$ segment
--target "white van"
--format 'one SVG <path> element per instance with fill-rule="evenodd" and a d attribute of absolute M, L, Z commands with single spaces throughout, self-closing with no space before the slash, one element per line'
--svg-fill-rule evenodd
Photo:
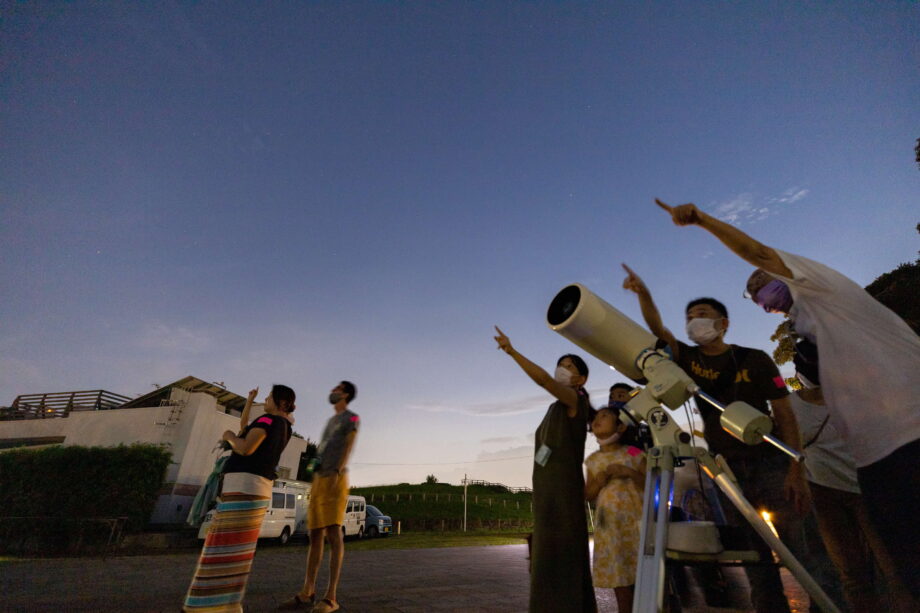
<path fill-rule="evenodd" d="M 361 539 L 365 535 L 366 512 L 366 502 L 364 497 L 360 496 L 349 496 L 347 504 L 343 526 L 343 536 L 356 536 Z"/>
<path fill-rule="evenodd" d="M 274 481 L 272 489 L 272 497 L 260 530 L 259 538 L 277 538 L 281 544 L 287 543 L 291 536 L 305 534 L 307 530 L 306 514 L 310 495 L 310 484 L 305 482 L 282 479 Z M 198 539 L 206 538 L 214 513 L 213 509 L 206 514 L 198 534 Z"/>

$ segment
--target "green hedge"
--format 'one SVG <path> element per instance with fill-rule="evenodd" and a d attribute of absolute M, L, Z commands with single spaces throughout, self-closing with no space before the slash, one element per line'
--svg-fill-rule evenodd
<path fill-rule="evenodd" d="M 34 450 L 13 450 L 0 454 L 0 517 L 58 517 L 70 519 L 127 517 L 126 530 L 139 530 L 148 522 L 164 480 L 171 457 L 170 452 L 159 446 L 147 444 L 134 444 L 129 446 L 103 447 L 60 446 Z"/>

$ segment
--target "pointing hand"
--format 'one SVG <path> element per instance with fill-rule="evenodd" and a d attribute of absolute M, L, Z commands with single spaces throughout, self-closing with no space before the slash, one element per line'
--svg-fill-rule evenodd
<path fill-rule="evenodd" d="M 627 276 L 623 282 L 623 288 L 632 291 L 637 294 L 640 294 L 647 291 L 645 284 L 639 276 L 624 263 L 621 263 L 623 269 L 627 272 Z"/>
<path fill-rule="evenodd" d="M 692 225 L 700 225 L 703 220 L 704 213 L 697 208 L 696 205 L 690 203 L 672 207 L 656 198 L 655 201 L 658 206 L 670 214 L 674 223 L 679 226 Z"/>

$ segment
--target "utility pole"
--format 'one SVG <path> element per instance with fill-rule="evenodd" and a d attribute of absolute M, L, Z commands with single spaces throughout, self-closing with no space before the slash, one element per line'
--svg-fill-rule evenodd
<path fill-rule="evenodd" d="M 464 490 L 464 506 L 463 527 L 463 531 L 466 532 L 467 530 L 467 493 L 468 479 L 466 473 L 463 480 Z"/>

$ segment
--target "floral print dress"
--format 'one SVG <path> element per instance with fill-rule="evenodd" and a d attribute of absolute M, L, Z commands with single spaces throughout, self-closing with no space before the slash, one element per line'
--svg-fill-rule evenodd
<path fill-rule="evenodd" d="M 635 585 L 642 506 L 642 493 L 631 478 L 610 479 L 601 490 L 596 500 L 596 508 L 592 575 L 594 587 L 611 588 Z M 598 477 L 602 476 L 607 466 L 613 463 L 625 465 L 641 472 L 644 453 L 635 447 L 619 446 L 613 451 L 596 451 L 584 461 L 589 474 Z"/>

